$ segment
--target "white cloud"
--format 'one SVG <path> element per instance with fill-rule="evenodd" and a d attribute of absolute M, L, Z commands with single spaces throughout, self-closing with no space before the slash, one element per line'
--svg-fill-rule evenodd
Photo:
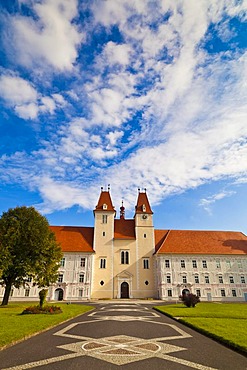
<path fill-rule="evenodd" d="M 51 95 L 53 96 L 52 97 L 58 106 L 59 105 L 60 107 L 64 107 L 68 104 L 67 103 L 64 97 L 63 96 L 63 95 L 56 93 Z"/>
<path fill-rule="evenodd" d="M 129 45 L 123 44 L 117 44 L 111 41 L 106 44 L 106 45 L 104 49 L 102 57 L 105 59 L 105 63 L 109 65 L 113 65 L 116 63 L 125 66 L 129 64 L 130 58 L 131 48 Z"/>
<path fill-rule="evenodd" d="M 37 119 L 38 115 L 48 113 L 53 115 L 57 106 L 62 108 L 66 104 L 61 94 L 54 94 L 53 98 L 46 96 L 41 96 L 38 92 L 33 86 L 30 82 L 8 71 L 0 77 L 0 95 L 4 100 L 7 106 L 13 108 L 15 114 L 24 119 Z"/>
<path fill-rule="evenodd" d="M 17 76 L 9 74 L 11 75 L 4 75 L 0 76 L 0 94 L 3 99 L 8 103 L 12 105 L 21 104 L 25 104 L 31 102 L 35 102 L 37 99 L 37 92 L 33 86 L 27 81 Z"/>
<path fill-rule="evenodd" d="M 73 20 L 77 15 L 77 0 L 45 0 L 41 2 L 31 2 L 29 5 L 37 18 L 35 19 L 30 16 L 13 16 L 9 18 L 9 23 L 12 33 L 12 40 L 7 40 L 10 42 L 14 40 L 12 45 L 15 50 L 15 55 L 18 56 L 18 62 L 24 66 L 31 67 L 38 64 L 43 67 L 43 62 L 61 71 L 68 70 L 72 70 L 76 59 L 78 55 L 77 49 L 84 37 L 78 30 Z"/>
<path fill-rule="evenodd" d="M 39 109 L 36 103 L 29 103 L 29 104 L 25 104 L 17 106 L 16 105 L 14 109 L 16 114 L 20 117 L 24 119 L 36 119 L 38 115 Z"/>
<path fill-rule="evenodd" d="M 55 209 L 65 209 L 71 207 L 72 202 L 74 204 L 82 205 L 86 208 L 89 208 L 90 206 L 95 200 L 93 196 L 82 191 L 82 189 L 75 187 L 63 182 L 59 182 L 55 181 L 51 178 L 46 176 L 47 177 L 41 177 L 36 179 L 39 183 L 40 192 L 45 202 L 44 204 L 37 205 L 37 208 L 41 210 L 45 213 L 51 213 Z"/>
<path fill-rule="evenodd" d="M 54 100 L 52 98 L 48 97 L 42 97 L 41 100 L 40 110 L 43 112 L 50 112 L 48 113 L 53 114 L 55 110 L 56 106 Z"/>
<path fill-rule="evenodd" d="M 222 192 L 215 194 L 206 198 L 201 199 L 199 205 L 200 206 L 211 215 L 212 213 L 212 207 L 213 205 L 216 201 L 224 199 L 225 197 L 229 197 L 237 193 L 234 191 L 222 191 Z"/>
<path fill-rule="evenodd" d="M 118 143 L 117 142 L 123 135 L 124 134 L 123 131 L 110 131 L 112 132 L 108 132 L 110 133 L 106 135 L 106 137 L 109 141 L 112 146 L 114 146 Z"/>

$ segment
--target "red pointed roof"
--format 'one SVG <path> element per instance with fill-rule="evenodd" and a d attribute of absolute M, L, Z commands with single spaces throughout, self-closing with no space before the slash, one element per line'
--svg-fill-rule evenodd
<path fill-rule="evenodd" d="M 247 254 L 247 236 L 240 232 L 224 231 L 203 231 L 181 230 L 169 230 L 169 232 L 165 232 L 165 230 L 155 230 L 155 235 L 156 253 L 159 254 L 213 254 L 220 254 L 227 255 L 232 254 L 243 255 Z"/>
<path fill-rule="evenodd" d="M 60 245 L 63 252 L 89 252 L 94 253 L 93 246 L 93 239 L 94 227 L 84 227 L 62 226 L 50 226 L 50 229 L 54 232 L 57 241 Z"/>
<path fill-rule="evenodd" d="M 127 219 L 122 218 L 114 220 L 114 239 L 135 239 L 135 221 L 131 219 Z"/>
<path fill-rule="evenodd" d="M 150 206 L 146 192 L 139 192 L 138 196 L 137 203 L 135 211 L 135 214 L 147 213 L 148 214 L 153 214 L 153 213 Z"/>
<path fill-rule="evenodd" d="M 95 208 L 94 212 L 97 211 L 114 211 L 115 213 L 115 210 L 112 203 L 111 197 L 109 191 L 102 191 L 99 198 L 98 203 Z"/>

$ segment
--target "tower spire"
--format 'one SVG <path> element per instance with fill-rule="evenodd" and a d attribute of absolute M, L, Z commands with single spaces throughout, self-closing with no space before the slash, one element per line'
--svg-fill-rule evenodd
<path fill-rule="evenodd" d="M 120 219 L 125 219 L 125 207 L 123 205 L 123 199 L 122 201 L 122 206 L 120 208 Z"/>

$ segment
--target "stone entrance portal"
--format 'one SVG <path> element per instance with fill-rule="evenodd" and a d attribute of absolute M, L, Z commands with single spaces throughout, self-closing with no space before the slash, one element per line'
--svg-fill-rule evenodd
<path fill-rule="evenodd" d="M 59 288 L 55 290 L 55 294 L 54 299 L 58 301 L 62 301 L 63 299 L 63 289 Z"/>
<path fill-rule="evenodd" d="M 123 282 L 121 285 L 121 298 L 129 298 L 129 284 L 127 282 Z"/>

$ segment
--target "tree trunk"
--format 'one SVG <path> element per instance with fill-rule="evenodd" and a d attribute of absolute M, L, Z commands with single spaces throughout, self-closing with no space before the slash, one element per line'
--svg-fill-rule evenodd
<path fill-rule="evenodd" d="M 8 305 L 9 298 L 11 290 L 12 284 L 11 282 L 8 282 L 5 287 L 4 297 L 3 298 L 1 306 L 2 304 L 2 306 L 7 305 Z"/>

